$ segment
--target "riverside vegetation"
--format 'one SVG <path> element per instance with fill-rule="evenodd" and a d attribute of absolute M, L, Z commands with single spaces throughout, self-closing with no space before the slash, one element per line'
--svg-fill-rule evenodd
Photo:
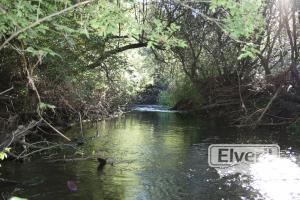
<path fill-rule="evenodd" d="M 174 0 L 160 1 L 84 0 L 0 0 L 0 77 L 0 160 L 8 157 L 19 160 L 28 159 L 34 154 L 61 148 L 70 148 L 76 151 L 76 147 L 64 133 L 70 122 L 96 121 L 122 113 L 131 103 L 146 102 L 165 104 L 173 108 L 200 113 L 207 117 L 221 117 L 230 113 L 229 124 L 233 126 L 255 128 L 259 126 L 291 125 L 293 130 L 298 131 L 300 94 L 299 61 L 299 40 L 300 6 L 297 0 L 242 0 L 180 1 Z M 61 136 L 61 142 L 53 141 L 54 136 Z M 150 101 L 143 101 L 145 95 L 151 96 Z"/>

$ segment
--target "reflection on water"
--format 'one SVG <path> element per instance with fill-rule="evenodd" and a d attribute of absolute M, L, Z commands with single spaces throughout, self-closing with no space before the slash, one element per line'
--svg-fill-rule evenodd
<path fill-rule="evenodd" d="M 227 180 L 227 184 L 235 183 L 239 182 L 242 187 L 253 192 L 254 192 L 253 199 L 280 200 L 287 200 L 300 199 L 300 168 L 298 164 L 296 164 L 296 160 L 294 156 L 287 157 L 283 157 L 279 158 L 272 155 L 267 155 L 260 157 L 258 162 L 250 165 L 244 164 L 234 166 L 222 169 L 217 170 L 220 176 Z"/>
<path fill-rule="evenodd" d="M 153 112 L 179 112 L 179 111 L 174 110 L 170 110 L 169 108 L 159 105 L 136 105 L 132 107 L 132 110 L 136 111 Z"/>
<path fill-rule="evenodd" d="M 275 160 L 264 160 L 248 168 L 247 173 L 242 174 L 231 171 L 225 171 L 221 172 L 209 167 L 207 160 L 207 149 L 209 145 L 214 143 L 261 142 L 269 143 L 278 142 L 273 139 L 281 137 L 257 133 L 248 134 L 240 131 L 227 128 L 217 121 L 204 121 L 178 113 L 162 112 L 147 112 L 144 107 L 142 112 L 132 112 L 118 119 L 103 122 L 99 123 L 100 135 L 81 148 L 90 155 L 94 152 L 113 161 L 114 165 L 106 165 L 102 171 L 97 170 L 98 161 L 90 160 L 67 163 L 47 163 L 41 160 L 21 164 L 17 163 L 7 163 L 0 169 L 3 177 L 16 180 L 25 181 L 34 179 L 43 180 L 36 184 L 25 184 L 17 186 L 13 194 L 31 199 L 146 199 L 242 199 L 289 199 L 294 195 L 300 195 L 297 188 L 300 171 L 298 165 L 290 158 Z M 74 181 L 79 189 L 75 192 L 70 192 L 66 185 L 68 181 Z M 95 136 L 97 131 L 93 128 L 85 131 L 85 137 Z M 0 188 L 0 192 L 11 192 L 15 187 Z M 77 137 L 74 130 L 69 132 L 69 136 Z M 290 145 L 285 139 L 282 149 Z"/>
<path fill-rule="evenodd" d="M 300 199 L 300 170 L 299 166 L 295 162 L 295 157 L 285 158 L 278 158 L 270 156 L 265 156 L 267 157 L 261 158 L 260 162 L 256 163 L 251 166 L 251 174 L 253 178 L 252 186 L 256 189 L 260 191 L 266 199 L 282 200 L 285 199 Z"/>

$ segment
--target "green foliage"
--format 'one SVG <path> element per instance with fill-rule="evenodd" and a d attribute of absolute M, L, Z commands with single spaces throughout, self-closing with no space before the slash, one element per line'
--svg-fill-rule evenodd
<path fill-rule="evenodd" d="M 240 56 L 237 58 L 240 60 L 245 58 L 249 58 L 254 59 L 259 51 L 256 46 L 252 43 L 246 43 L 242 49 L 241 52 Z"/>
<path fill-rule="evenodd" d="M 210 4 L 196 3 L 191 5 L 210 16 L 216 14 L 216 20 L 227 34 L 223 33 L 215 24 L 201 16 L 191 14 L 190 9 L 177 7 L 174 11 L 172 2 L 164 2 L 142 5 L 141 1 L 115 1 L 99 0 L 74 9 L 40 24 L 22 33 L 5 48 L 13 51 L 24 52 L 28 63 L 28 68 L 34 69 L 32 76 L 38 87 L 45 87 L 42 89 L 38 88 L 42 97 L 50 94 L 57 95 L 57 100 L 62 96 L 73 100 L 72 102 L 79 107 L 80 103 L 103 101 L 108 102 L 107 96 L 115 98 L 112 102 L 123 102 L 122 97 L 127 101 L 151 79 L 144 78 L 137 80 L 137 76 L 146 77 L 144 73 L 132 66 L 125 55 L 113 54 L 106 57 L 107 53 L 129 44 L 140 43 L 147 43 L 147 47 L 154 49 L 158 47 L 165 50 L 173 50 L 181 54 L 182 61 L 186 64 L 185 69 L 193 78 L 198 80 L 230 74 L 237 69 L 237 59 L 254 58 L 257 53 L 257 46 L 249 41 L 261 32 L 264 21 L 261 11 L 264 5 L 263 0 L 212 0 Z M 74 1 L 52 0 L 35 1 L 19 0 L 15 1 L 5 0 L 0 0 L 0 36 L 3 41 L 18 30 L 22 29 L 42 18 L 48 16 L 74 4 Z M 181 99 L 188 97 L 195 102 L 201 102 L 201 98 L 197 91 L 189 81 L 181 76 L 183 72 L 181 67 L 177 63 L 174 70 L 172 61 L 177 59 L 170 53 L 168 57 L 169 66 L 161 65 L 158 71 L 155 62 L 148 65 L 148 69 L 154 69 L 158 79 L 165 80 L 169 84 L 167 90 L 161 94 L 161 103 L 172 105 Z M 59 100 L 55 102 L 44 100 L 48 103 L 41 103 L 37 106 L 41 112 L 47 109 L 54 110 Z M 14 74 L 22 74 L 23 62 L 16 64 Z M 233 40 L 245 41 L 239 45 L 228 39 L 228 33 Z M 167 79 L 171 71 L 180 76 Z M 99 64 L 91 68 L 86 67 L 93 63 Z M 37 61 L 41 63 L 37 67 L 33 67 Z M 22 94 L 26 95 L 26 90 L 22 89 Z M 11 56 L 10 60 L 19 60 Z"/>
<path fill-rule="evenodd" d="M 181 27 L 173 23 L 169 27 L 166 28 L 166 26 L 161 20 L 155 19 L 153 23 L 154 23 L 154 29 L 151 28 L 152 30 L 153 31 L 149 30 L 146 29 L 146 31 L 150 33 L 148 37 L 149 37 L 148 48 L 152 48 L 156 45 L 164 46 L 167 50 L 171 49 L 173 47 L 179 47 L 183 48 L 187 47 L 187 46 L 184 40 L 179 39 L 174 36 L 174 33 L 178 31 L 180 28 Z"/>
<path fill-rule="evenodd" d="M 9 152 L 9 150 L 11 149 L 7 148 L 5 150 L 0 152 L 0 160 L 5 160 L 3 159 L 7 158 L 7 153 L 5 152 Z"/>
<path fill-rule="evenodd" d="M 0 151 L 0 161 L 6 159 L 8 157 L 7 152 L 9 152 L 11 148 L 6 148 L 2 151 Z M 0 166 L 1 168 L 1 163 Z"/>
<path fill-rule="evenodd" d="M 126 10 L 131 8 L 132 4 L 128 4 L 122 3 L 122 6 L 120 6 L 115 3 L 111 3 L 108 1 L 99 1 L 97 5 L 94 7 L 90 7 L 87 13 L 91 13 L 89 24 L 96 32 L 98 34 L 101 36 L 106 37 L 109 35 L 115 34 L 119 32 L 119 29 L 121 25 L 123 34 L 127 34 L 129 30 L 127 28 L 130 24 L 134 22 L 132 17 L 130 17 L 130 13 Z"/>
<path fill-rule="evenodd" d="M 182 100 L 188 100 L 192 102 L 195 106 L 195 110 L 197 108 L 196 107 L 200 107 L 203 99 L 200 93 L 199 92 L 187 78 L 185 78 L 181 80 L 174 80 L 171 82 L 166 90 L 161 92 L 159 98 L 159 103 L 163 105 L 172 106 L 173 106 L 177 103 Z"/>
<path fill-rule="evenodd" d="M 38 50 L 37 50 L 32 47 L 29 47 L 25 50 L 30 53 L 34 56 L 43 57 L 48 55 L 55 56 L 59 56 L 59 54 L 55 53 L 55 52 L 48 48 L 42 48 Z"/>
<path fill-rule="evenodd" d="M 70 1 L 66 0 L 67 1 L 40 1 L 36 2 L 24 0 L 13 1 L 7 0 L 0 0 L 1 9 L 0 16 L 0 38 L 3 38 L 19 29 L 21 29 L 26 27 L 37 20 L 65 7 L 66 6 L 70 5 Z M 49 29 L 48 25 L 42 24 L 34 28 L 22 33 L 17 38 L 21 40 L 35 39 L 41 35 L 44 35 Z"/>
<path fill-rule="evenodd" d="M 104 49 L 108 50 L 120 45 L 120 43 L 125 44 L 138 40 L 142 36 L 142 40 L 148 42 L 148 47 L 153 47 L 158 45 L 167 49 L 174 47 L 185 47 L 186 45 L 184 41 L 177 38 L 173 35 L 181 28 L 174 23 L 169 24 L 161 20 L 156 19 L 154 20 L 150 19 L 142 22 L 136 19 L 133 11 L 142 3 L 138 1 L 111 1 L 101 0 L 96 1 L 62 14 L 62 16 L 51 18 L 47 21 L 19 34 L 17 39 L 23 44 L 27 52 L 33 57 L 43 58 L 47 56 L 59 56 L 65 59 L 63 53 L 59 51 L 65 50 L 66 46 L 69 46 L 72 53 L 78 53 L 83 58 L 93 55 L 94 58 L 101 57 Z M 71 5 L 73 1 L 30 1 L 20 0 L 16 1 L 0 0 L 1 9 L 0 12 L 0 38 L 4 39 L 13 34 L 18 30 L 25 28 L 40 19 L 54 13 L 58 12 Z M 90 48 L 86 44 L 86 39 L 91 40 L 87 43 L 97 43 L 97 45 Z M 84 48 L 88 47 L 85 51 L 76 51 L 79 45 Z M 124 39 L 114 41 L 115 36 L 124 36 Z M 101 44 L 94 40 L 96 38 L 101 38 Z M 92 59 L 89 57 L 84 61 L 89 63 Z"/>
<path fill-rule="evenodd" d="M 224 31 L 228 33 L 233 39 L 246 41 L 241 53 L 238 59 L 248 58 L 248 57 L 253 59 L 258 51 L 257 47 L 252 43 L 247 41 L 257 36 L 263 31 L 265 23 L 265 19 L 262 14 L 262 10 L 264 5 L 264 0 L 244 0 L 240 1 L 230 0 L 212 0 L 210 8 L 214 13 L 218 8 L 221 8 L 229 11 L 229 13 L 222 21 L 224 22 L 220 25 L 223 27 Z"/>
<path fill-rule="evenodd" d="M 223 8 L 229 11 L 230 14 L 223 19 L 224 23 L 224 28 L 233 38 L 238 39 L 242 37 L 247 38 L 252 37 L 254 33 L 258 33 L 262 30 L 264 23 L 264 19 L 261 12 L 264 4 L 264 0 L 244 0 L 240 1 L 230 0 L 212 0 L 210 8 L 214 13 L 217 8 Z"/>

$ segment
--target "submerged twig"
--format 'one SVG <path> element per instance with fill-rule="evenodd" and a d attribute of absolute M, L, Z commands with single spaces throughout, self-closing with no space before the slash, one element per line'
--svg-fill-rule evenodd
<path fill-rule="evenodd" d="M 95 155 L 94 157 L 90 157 L 78 158 L 70 158 L 56 159 L 48 161 L 48 162 L 52 163 L 61 162 L 73 162 L 77 161 L 92 160 L 96 160 L 96 159 Z"/>

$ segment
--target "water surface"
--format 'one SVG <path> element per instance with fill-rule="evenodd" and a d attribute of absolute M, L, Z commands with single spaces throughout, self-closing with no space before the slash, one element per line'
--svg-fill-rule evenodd
<path fill-rule="evenodd" d="M 0 188 L 2 194 L 15 190 L 13 195 L 34 199 L 132 199 L 151 200 L 161 199 L 165 200 L 174 199 L 300 199 L 300 169 L 298 164 L 299 140 L 294 136 L 282 134 L 282 130 L 273 131 L 267 129 L 254 132 L 250 132 L 246 130 L 229 128 L 224 125 L 222 121 L 206 121 L 197 117 L 169 111 L 155 106 L 143 106 L 117 119 L 109 120 L 99 123 L 99 135 L 95 128 L 86 128 L 84 136 L 91 139 L 82 147 L 78 154 L 83 152 L 87 155 L 100 155 L 112 161 L 114 166 L 106 165 L 102 170 L 98 170 L 98 162 L 94 160 L 88 160 L 64 163 L 49 163 L 42 159 L 36 159 L 31 162 L 20 163 L 8 162 L 0 169 L 2 177 L 21 181 L 27 181 L 27 184 L 17 186 L 17 188 L 10 187 Z M 236 173 L 232 170 L 219 171 L 208 166 L 207 157 L 207 150 L 209 145 L 216 143 L 280 143 L 284 158 L 266 159 L 250 167 L 247 174 Z M 77 192 L 72 192 L 67 188 L 67 184 L 70 180 L 75 182 L 78 188 Z M 75 129 L 67 134 L 72 137 L 80 137 L 79 131 Z"/>

